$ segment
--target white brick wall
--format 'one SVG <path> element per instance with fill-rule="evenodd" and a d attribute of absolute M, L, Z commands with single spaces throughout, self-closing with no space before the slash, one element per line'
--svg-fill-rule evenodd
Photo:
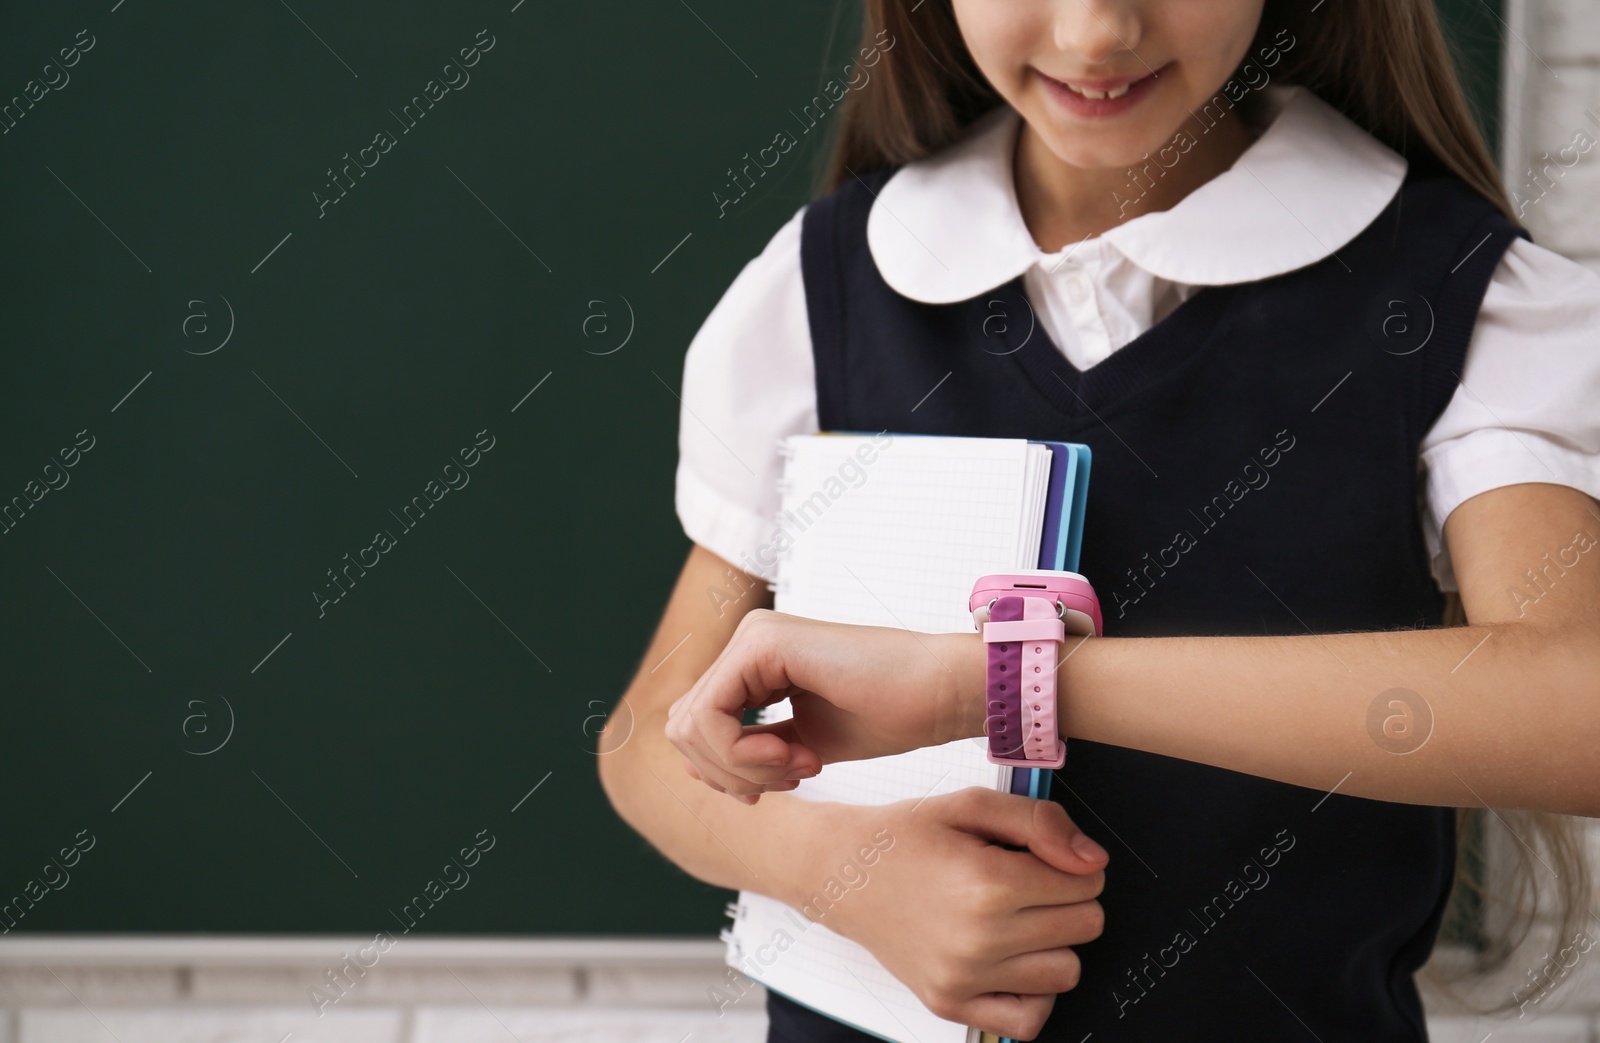
<path fill-rule="evenodd" d="M 1506 186 L 1529 202 L 1521 220 L 1536 242 L 1600 272 L 1600 143 L 1583 154 L 1571 148 L 1580 129 L 1600 142 L 1600 0 L 1506 0 L 1504 136 L 1501 158 Z M 1600 943 L 1571 969 L 1551 998 L 1491 1019 L 1473 1016 L 1451 998 L 1426 992 L 1431 1036 L 1442 1043 L 1480 1043 L 1492 1032 L 1493 1041 L 1600 1043 Z M 1556 939 L 1551 931 L 1536 929 L 1511 959 L 1505 971 L 1467 991 L 1468 1001 L 1484 1007 L 1503 999 L 1530 980 L 1569 939 Z M 1576 162 L 1549 170 L 1549 188 L 1532 187 L 1529 169 L 1543 173 L 1546 153 L 1553 160 L 1564 146 Z M 1590 823 L 1591 863 L 1600 871 L 1600 828 Z M 1591 917 L 1584 926 L 1590 938 L 1600 939 L 1600 917 Z M 1540 870 L 1535 881 L 1548 890 L 1549 880 Z"/>
<path fill-rule="evenodd" d="M 763 1043 L 766 1023 L 759 990 L 719 1018 L 705 992 L 722 978 L 721 944 L 714 941 L 413 939 L 389 952 L 338 1002 L 319 1014 L 306 992 L 338 953 L 371 939 L 160 939 L 33 936 L 7 939 L 0 953 L 0 1043 L 265 1043 L 501 1043 L 508 1033 L 524 1042 L 582 1043 Z M 1594 997 L 1600 994 L 1600 951 L 1579 961 L 1561 998 L 1490 1019 L 1474 1015 L 1426 989 L 1430 1034 L 1441 1043 L 1481 1043 L 1492 1032 L 1495 1043 L 1600 1043 Z M 1509 994 L 1552 947 L 1534 938 L 1512 962 L 1507 973 L 1467 993 L 1467 1000 L 1482 1006 Z"/>
<path fill-rule="evenodd" d="M 1600 0 L 1507 0 L 1506 19 L 1517 32 L 1506 39 L 1505 54 L 1508 79 L 1506 124 L 1511 130 L 1502 148 L 1507 185 L 1526 186 L 1528 168 L 1572 144 L 1579 129 L 1600 144 Z M 1529 206 L 1524 222 L 1536 241 L 1600 272 L 1600 147 L 1598 143 L 1566 169 L 1538 202 Z M 1599 947 L 1568 983 L 1571 993 L 1560 1010 L 1600 1011 L 1600 951 Z M 1590 823 L 1590 862 L 1600 873 L 1600 824 Z M 1544 950 L 1524 949 L 1525 969 L 1537 966 Z M 1600 917 L 1591 917 L 1586 929 L 1600 939 Z M 1591 1039 L 1600 1042 L 1600 1029 L 1593 1027 Z"/>
<path fill-rule="evenodd" d="M 240 1043 L 289 1039 L 301 1043 L 397 1043 L 403 1016 L 399 1011 L 344 1011 L 312 1024 L 296 1014 L 278 1009 L 242 1008 L 235 1010 L 137 1009 L 105 1007 L 92 1012 L 84 1009 L 31 1009 L 21 1012 L 19 1039 L 33 1043 L 87 1043 L 113 1038 L 124 1043 Z"/>
<path fill-rule="evenodd" d="M 1600 5 L 1587 0 L 1546 0 L 1539 4 L 1542 24 L 1541 42 L 1537 45 L 1546 61 L 1559 70 L 1563 65 L 1570 66 L 1594 63 L 1600 50 Z"/>
<path fill-rule="evenodd" d="M 1530 184 L 1529 169 L 1543 167 L 1543 153 L 1555 159 L 1559 149 L 1571 145 L 1580 129 L 1600 143 L 1600 3 L 1595 0 L 1509 0 L 1508 20 L 1516 37 L 1508 37 L 1505 55 L 1509 78 L 1506 146 L 1503 152 L 1506 184 L 1526 197 L 1542 190 L 1523 191 Z M 1553 167 L 1548 178 L 1556 183 L 1527 208 L 1524 221 L 1535 241 L 1600 271 L 1600 148 L 1581 154 L 1569 168 Z"/>
<path fill-rule="evenodd" d="M 344 988 L 344 995 L 320 1010 L 308 991 L 325 980 L 325 971 L 370 942 L 372 938 L 114 938 L 28 936 L 7 938 L 0 946 L 0 1043 L 260 1043 L 443 1043 L 503 1041 L 508 1030 L 526 1043 L 537 1041 L 659 1043 L 762 1043 L 766 1024 L 759 993 L 719 1017 L 706 993 L 723 979 L 722 944 L 711 939 L 690 941 L 562 939 L 535 940 L 404 939 Z"/>

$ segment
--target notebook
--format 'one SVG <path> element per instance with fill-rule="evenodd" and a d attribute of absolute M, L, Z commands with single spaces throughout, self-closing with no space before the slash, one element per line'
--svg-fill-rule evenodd
<path fill-rule="evenodd" d="M 773 593 L 776 610 L 830 621 L 898 627 L 928 633 L 975 630 L 966 602 L 978 575 L 1026 568 L 1077 569 L 1090 459 L 1089 447 L 1072 443 L 912 434 L 829 432 L 785 438 L 779 528 L 788 538 L 774 540 L 778 555 Z M 733 923 L 722 931 L 727 963 L 768 988 L 876 1036 L 899 1043 L 981 1043 L 994 1037 L 936 1016 L 864 948 L 779 901 L 743 891 L 727 909 Z M 985 739 L 975 738 L 885 758 L 832 764 L 793 791 L 799 798 L 876 805 L 980 786 L 1044 798 L 1049 793 L 1049 770 L 1015 769 L 987 761 Z M 777 721 L 790 715 L 785 700 L 762 710 L 761 721 Z M 870 868 L 866 880 L 838 900 L 871 899 Z M 891 846 L 880 857 L 895 857 Z"/>

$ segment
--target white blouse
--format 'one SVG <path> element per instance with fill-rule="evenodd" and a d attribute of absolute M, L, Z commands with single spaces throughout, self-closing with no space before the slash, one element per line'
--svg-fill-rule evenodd
<path fill-rule="evenodd" d="M 1165 211 L 1146 213 L 1054 253 L 1041 252 L 1022 220 L 1010 171 L 1019 115 L 1002 104 L 952 147 L 899 169 L 882 188 L 868 215 L 867 243 L 883 279 L 902 295 L 932 304 L 966 300 L 1021 275 L 1039 323 L 1077 369 L 1092 367 L 1157 323 L 1199 286 L 1255 281 L 1315 263 L 1354 239 L 1387 206 L 1405 176 L 1406 160 L 1312 93 L 1298 86 L 1266 86 L 1270 124 L 1236 162 Z M 1459 388 L 1421 443 L 1418 466 L 1427 483 L 1422 526 L 1435 577 L 1445 591 L 1456 587 L 1442 535 L 1443 522 L 1460 502 L 1493 488 L 1525 482 L 1561 483 L 1600 498 L 1600 274 L 1544 248 L 1517 238 L 1499 261 L 1479 311 Z M 740 272 L 698 331 L 685 354 L 674 506 L 687 537 L 747 572 L 772 579 L 755 554 L 776 532 L 781 437 L 818 431 L 813 360 L 800 259 L 802 207 Z"/>

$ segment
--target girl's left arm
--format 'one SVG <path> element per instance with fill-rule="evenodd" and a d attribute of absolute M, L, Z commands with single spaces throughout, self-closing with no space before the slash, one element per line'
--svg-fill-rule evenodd
<path fill-rule="evenodd" d="M 1451 628 L 1285 636 L 1101 638 L 1065 642 L 1059 669 L 1062 735 L 1194 761 L 1327 792 L 1427 805 L 1512 807 L 1600 817 L 1600 512 L 1591 498 L 1567 486 L 1532 482 L 1479 493 L 1452 511 L 1444 529 L 1469 625 Z M 768 612 L 677 704 L 669 734 L 697 777 L 707 767 L 737 794 L 758 794 L 787 776 L 835 760 L 878 755 L 982 734 L 985 652 L 978 633 L 916 634 L 891 628 L 847 627 Z M 741 728 L 741 709 L 790 696 L 795 717 L 781 724 Z"/>
<path fill-rule="evenodd" d="M 1444 529 L 1469 625 L 1449 628 L 1294 636 L 1098 639 L 1067 643 L 1060 672 L 1062 735 L 1173 756 L 1325 791 L 1414 804 L 1512 807 L 1600 817 L 1600 514 L 1593 499 L 1567 486 L 1520 483 L 1479 494 L 1452 511 Z M 982 652 L 957 659 L 968 672 L 955 678 L 965 707 L 982 685 Z"/>

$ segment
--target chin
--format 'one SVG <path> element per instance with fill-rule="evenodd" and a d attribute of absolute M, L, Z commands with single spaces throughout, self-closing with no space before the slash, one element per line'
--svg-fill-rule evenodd
<path fill-rule="evenodd" d="M 1078 127 L 1067 128 L 1052 126 L 1049 133 L 1041 135 L 1050 152 L 1062 162 L 1078 169 L 1090 170 L 1103 169 L 1123 170 L 1144 161 L 1145 156 L 1167 143 L 1171 136 L 1162 137 L 1159 133 L 1153 134 L 1144 129 L 1124 128 L 1116 130 L 1086 131 Z"/>

